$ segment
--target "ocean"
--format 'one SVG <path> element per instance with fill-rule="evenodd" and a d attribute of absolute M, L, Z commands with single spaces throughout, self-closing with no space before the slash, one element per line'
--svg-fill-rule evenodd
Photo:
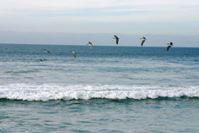
<path fill-rule="evenodd" d="M 95 46 L 91 48 L 85 46 L 47 45 L 13 44 L 0 44 L 0 132 L 5 133 L 10 132 L 39 133 L 37 132 L 68 133 L 183 133 L 199 133 L 199 48 L 191 48 L 173 47 L 167 52 L 165 47 L 150 47 L 104 46 Z M 72 57 L 71 51 L 77 51 L 77 58 Z"/>

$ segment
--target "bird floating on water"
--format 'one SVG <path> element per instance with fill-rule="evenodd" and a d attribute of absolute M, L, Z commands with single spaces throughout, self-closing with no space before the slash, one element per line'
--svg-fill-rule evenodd
<path fill-rule="evenodd" d="M 93 46 L 93 44 L 90 40 L 87 44 L 88 47 L 92 48 Z"/>
<path fill-rule="evenodd" d="M 75 52 L 74 50 L 72 51 L 71 52 L 74 58 L 78 57 L 77 56 L 76 50 Z"/>
<path fill-rule="evenodd" d="M 173 42 L 168 42 L 167 45 L 168 45 L 166 49 L 167 49 L 168 52 L 169 50 L 173 45 Z"/>
<path fill-rule="evenodd" d="M 119 43 L 119 37 L 116 35 L 115 34 L 113 39 L 115 39 L 117 46 Z"/>
<path fill-rule="evenodd" d="M 141 39 L 140 37 L 141 41 L 141 46 L 143 46 L 143 45 L 147 39 L 145 39 L 147 38 L 143 36 Z"/>

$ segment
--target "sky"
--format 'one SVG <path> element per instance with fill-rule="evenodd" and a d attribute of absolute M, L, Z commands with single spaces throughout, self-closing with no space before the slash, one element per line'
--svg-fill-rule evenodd
<path fill-rule="evenodd" d="M 112 36 L 115 34 L 119 36 L 123 45 L 137 45 L 140 41 L 141 36 L 147 36 L 147 45 L 152 46 L 160 46 L 169 41 L 173 41 L 178 46 L 188 46 L 199 47 L 199 0 L 0 0 L 0 43 L 16 43 L 39 44 L 58 44 L 79 45 L 84 44 L 88 41 L 93 41 L 94 44 L 103 45 L 112 45 L 113 41 Z"/>

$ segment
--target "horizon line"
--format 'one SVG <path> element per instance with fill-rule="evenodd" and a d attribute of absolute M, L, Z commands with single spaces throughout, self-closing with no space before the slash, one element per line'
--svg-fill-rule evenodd
<path fill-rule="evenodd" d="M 1 43 L 0 41 L 0 45 L 45 45 L 49 46 L 47 45 L 52 46 L 86 46 L 86 43 L 85 45 L 81 44 L 54 44 L 42 43 L 44 44 L 40 43 Z M 117 45 L 113 44 L 104 45 L 104 44 L 99 45 L 97 44 L 98 45 L 94 45 L 94 47 L 98 47 L 102 46 L 103 47 L 107 47 L 105 46 L 110 47 L 110 46 L 113 47 L 141 47 L 143 46 L 141 46 L 132 44 L 133 45 L 127 44 L 129 45 L 125 44 L 121 44 Z M 180 46 L 174 45 L 174 47 L 179 48 L 199 48 L 199 46 Z M 166 47 L 166 45 L 164 46 L 160 46 L 156 45 L 158 46 L 151 45 L 153 46 L 146 45 L 144 46 L 143 47 L 147 47 L 147 48 L 152 47 L 162 47 L 160 48 L 164 47 L 162 48 Z"/>

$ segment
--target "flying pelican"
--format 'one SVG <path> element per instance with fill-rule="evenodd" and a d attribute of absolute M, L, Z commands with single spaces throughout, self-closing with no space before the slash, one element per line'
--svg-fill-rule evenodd
<path fill-rule="evenodd" d="M 141 40 L 141 46 L 143 46 L 144 42 L 147 40 L 146 37 L 142 36 L 144 37 L 140 38 Z"/>
<path fill-rule="evenodd" d="M 74 50 L 72 51 L 71 52 L 74 58 L 78 57 L 77 56 L 76 50 L 75 52 Z"/>
<path fill-rule="evenodd" d="M 88 45 L 91 49 L 93 47 L 93 43 L 89 41 L 87 44 L 87 47 Z"/>
<path fill-rule="evenodd" d="M 169 42 L 167 43 L 168 47 L 167 45 L 167 51 L 169 51 L 169 49 L 173 46 L 173 42 Z"/>
<path fill-rule="evenodd" d="M 47 61 L 47 59 L 39 59 L 40 62 Z"/>
<path fill-rule="evenodd" d="M 115 35 L 114 36 L 113 40 L 114 39 L 115 39 L 117 46 L 119 42 L 119 37 Z"/>
<path fill-rule="evenodd" d="M 45 49 L 43 49 L 44 52 L 50 54 L 52 53 L 48 50 L 46 49 Z"/>

